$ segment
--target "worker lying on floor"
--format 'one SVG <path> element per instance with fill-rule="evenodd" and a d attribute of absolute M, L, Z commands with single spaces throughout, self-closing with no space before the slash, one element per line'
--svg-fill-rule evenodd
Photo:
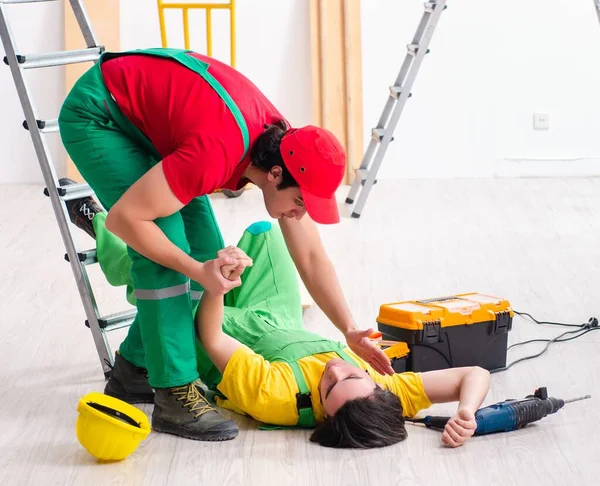
<path fill-rule="evenodd" d="M 406 373 L 385 376 L 378 373 L 344 345 L 304 330 L 299 288 L 294 266 L 279 228 L 265 221 L 248 227 L 235 250 L 243 263 L 236 269 L 222 267 L 228 278 L 237 278 L 248 261 L 253 265 L 242 274 L 242 285 L 223 296 L 205 291 L 195 319 L 197 332 L 196 349 L 199 376 L 206 386 L 220 394 L 217 403 L 223 407 L 250 416 L 263 423 L 284 426 L 317 427 L 310 439 L 325 446 L 366 448 L 390 445 L 407 438 L 403 416 L 411 416 L 437 402 L 459 401 L 458 410 L 446 428 L 441 441 L 450 446 L 459 446 L 472 435 L 476 427 L 474 415 L 488 392 L 489 372 L 479 368 L 460 368 L 416 374 Z M 130 261 L 125 244 L 104 228 L 105 213 L 93 218 L 99 263 L 112 285 L 127 285 L 131 288 Z M 199 393 L 194 407 L 198 414 L 215 413 Z M 121 366 L 129 365 L 129 375 L 145 373 L 123 360 Z"/>

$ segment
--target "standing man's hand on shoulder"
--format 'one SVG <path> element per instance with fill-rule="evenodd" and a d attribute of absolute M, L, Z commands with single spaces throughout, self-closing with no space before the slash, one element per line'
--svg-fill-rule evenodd
<path fill-rule="evenodd" d="M 346 341 L 351 350 L 362 359 L 369 363 L 374 370 L 383 375 L 393 375 L 394 371 L 392 367 L 389 359 L 382 349 L 377 346 L 369 337 L 374 333 L 373 329 L 363 330 L 354 329 L 345 332 Z"/>

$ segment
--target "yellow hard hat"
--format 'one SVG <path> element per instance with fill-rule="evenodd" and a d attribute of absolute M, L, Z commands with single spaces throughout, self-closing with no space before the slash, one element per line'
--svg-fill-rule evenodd
<path fill-rule="evenodd" d="M 141 441 L 145 439 L 150 432 L 150 424 L 146 415 L 143 411 L 123 401 L 98 392 L 92 392 L 79 399 L 78 410 L 79 414 L 76 424 L 77 437 L 82 446 L 93 456 L 100 460 L 107 461 L 118 461 L 125 458 L 135 451 Z"/>

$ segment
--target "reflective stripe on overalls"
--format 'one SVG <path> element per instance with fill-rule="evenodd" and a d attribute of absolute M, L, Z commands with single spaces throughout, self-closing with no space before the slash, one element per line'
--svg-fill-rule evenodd
<path fill-rule="evenodd" d="M 253 351 L 262 356 L 269 362 L 286 362 L 292 370 L 299 391 L 296 397 L 299 418 L 296 427 L 301 428 L 313 428 L 317 426 L 312 405 L 311 393 L 305 378 L 298 363 L 300 359 L 313 355 L 335 352 L 342 359 L 348 363 L 356 366 L 356 362 L 345 352 L 342 344 L 337 342 L 325 339 L 318 335 L 304 330 L 284 329 L 276 329 L 262 337 L 256 344 L 252 346 Z M 282 429 L 290 427 L 265 425 L 264 429 Z"/>

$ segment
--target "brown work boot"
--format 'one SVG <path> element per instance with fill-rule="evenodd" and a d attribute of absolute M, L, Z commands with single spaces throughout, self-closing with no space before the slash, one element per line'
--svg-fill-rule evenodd
<path fill-rule="evenodd" d="M 109 379 L 105 387 L 104 394 L 111 396 L 132 404 L 145 403 L 154 403 L 154 391 L 149 384 L 147 370 L 140 368 L 126 360 L 117 352 L 115 355 L 115 362 Z"/>
<path fill-rule="evenodd" d="M 85 197 L 83 198 L 67 201 L 66 204 L 71 221 L 74 225 L 86 232 L 90 236 L 95 239 L 95 233 L 93 225 L 93 219 L 95 215 L 104 211 L 96 201 L 91 197 Z M 61 187 L 68 185 L 76 184 L 76 182 L 67 178 L 63 178 L 58 181 Z"/>
<path fill-rule="evenodd" d="M 184 386 L 169 388 L 155 389 L 155 405 L 152 417 L 152 429 L 159 432 L 167 433 L 195 440 L 210 441 L 222 441 L 234 439 L 240 433 L 237 424 L 233 421 L 222 418 L 207 400 L 202 391 L 194 382 Z"/>

